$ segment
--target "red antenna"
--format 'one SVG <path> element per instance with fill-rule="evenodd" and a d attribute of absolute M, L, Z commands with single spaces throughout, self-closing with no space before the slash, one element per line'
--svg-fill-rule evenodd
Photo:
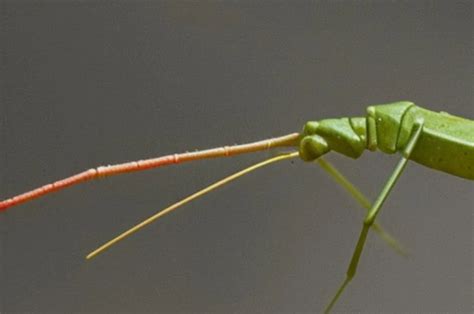
<path fill-rule="evenodd" d="M 300 136 L 299 132 L 250 143 L 231 146 L 225 146 L 216 148 L 184 153 L 168 155 L 149 159 L 134 161 L 113 165 L 101 166 L 87 170 L 71 176 L 15 196 L 0 202 L 0 212 L 8 208 L 39 197 L 51 193 L 61 190 L 67 187 L 98 178 L 149 169 L 174 164 L 178 164 L 184 162 L 217 157 L 227 157 L 245 153 L 267 150 L 275 147 L 288 146 L 295 146 Z"/>

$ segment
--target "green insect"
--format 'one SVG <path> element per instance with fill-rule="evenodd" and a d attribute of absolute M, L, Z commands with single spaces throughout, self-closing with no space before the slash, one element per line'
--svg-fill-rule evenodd
<path fill-rule="evenodd" d="M 300 143 L 300 156 L 305 160 L 310 161 L 316 159 L 332 150 L 353 158 L 358 158 L 365 149 L 374 150 L 378 149 L 389 154 L 400 152 L 402 157 L 364 219 L 362 229 L 346 274 L 346 278 L 325 310 L 326 314 L 331 310 L 348 284 L 354 278 L 366 240 L 369 229 L 373 224 L 384 202 L 405 168 L 408 160 L 412 160 L 422 165 L 470 180 L 474 180 L 474 121 L 461 118 L 443 112 L 437 113 L 419 107 L 410 102 L 399 102 L 395 103 L 368 107 L 366 118 L 353 118 L 331 119 L 318 122 L 308 122 L 304 129 L 304 136 Z"/>
<path fill-rule="evenodd" d="M 367 211 L 359 237 L 344 280 L 324 312 L 329 313 L 351 280 L 354 278 L 367 237 L 368 232 L 371 227 L 390 245 L 400 253 L 404 254 L 403 247 L 376 222 L 376 218 L 384 202 L 403 171 L 409 160 L 443 172 L 470 180 L 474 180 L 474 121 L 451 115 L 444 112 L 439 113 L 427 110 L 407 101 L 402 101 L 388 104 L 369 106 L 365 117 L 327 119 L 315 122 L 307 122 L 302 133 L 295 133 L 247 144 L 221 147 L 199 151 L 168 155 L 160 157 L 94 168 L 16 196 L 0 202 L 0 211 L 43 195 L 51 193 L 72 185 L 97 178 L 206 158 L 223 157 L 281 147 L 297 147 L 297 151 L 282 154 L 251 166 L 225 178 L 199 191 L 168 207 L 114 238 L 87 255 L 88 260 L 116 243 L 173 210 L 207 193 L 254 170 L 275 162 L 297 157 L 309 162 L 315 161 L 354 197 Z M 335 168 L 321 157 L 332 150 L 352 158 L 359 158 L 365 149 L 373 151 L 378 150 L 390 154 L 400 152 L 401 158 L 373 205 Z"/>

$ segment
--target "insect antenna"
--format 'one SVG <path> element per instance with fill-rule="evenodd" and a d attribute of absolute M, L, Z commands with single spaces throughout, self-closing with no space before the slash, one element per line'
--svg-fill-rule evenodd
<path fill-rule="evenodd" d="M 292 152 L 286 154 L 267 159 L 263 161 L 248 167 L 242 170 L 220 180 L 181 200 L 171 205 L 159 212 L 136 225 L 104 244 L 86 256 L 86 259 L 90 259 L 109 248 L 113 245 L 129 236 L 163 216 L 180 207 L 230 182 L 255 170 L 275 162 L 297 157 L 300 153 L 296 152 Z"/>
<path fill-rule="evenodd" d="M 172 154 L 155 158 L 128 162 L 114 165 L 101 166 L 87 170 L 63 179 L 15 196 L 0 202 L 0 212 L 8 208 L 44 195 L 58 191 L 70 186 L 94 179 L 131 172 L 139 171 L 173 164 L 177 164 L 188 161 L 220 157 L 227 157 L 245 153 L 260 151 L 283 146 L 295 146 L 300 137 L 300 133 L 291 133 L 291 134 L 240 145 L 226 146 L 203 150 L 178 154 Z"/>

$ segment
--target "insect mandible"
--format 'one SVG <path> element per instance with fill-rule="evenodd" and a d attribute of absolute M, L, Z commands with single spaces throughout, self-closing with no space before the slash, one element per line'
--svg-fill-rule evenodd
<path fill-rule="evenodd" d="M 354 197 L 367 211 L 357 243 L 346 273 L 346 277 L 324 311 L 329 313 L 349 283 L 354 278 L 369 230 L 373 228 L 387 243 L 400 253 L 404 254 L 403 247 L 376 222 L 376 218 L 389 194 L 410 160 L 439 171 L 470 180 L 474 180 L 474 121 L 441 112 L 434 112 L 420 107 L 409 101 L 401 101 L 388 104 L 368 106 L 366 117 L 340 118 L 306 122 L 302 133 L 295 133 L 251 143 L 177 154 L 107 166 L 100 166 L 18 195 L 0 202 L 0 211 L 47 194 L 60 190 L 72 185 L 98 178 L 201 159 L 219 157 L 226 157 L 280 147 L 297 148 L 293 152 L 285 153 L 258 163 L 225 178 L 195 193 L 168 207 L 109 241 L 86 256 L 88 260 L 114 244 L 175 209 L 217 188 L 254 170 L 275 162 L 298 157 L 307 162 L 315 161 Z M 336 168 L 321 157 L 332 151 L 356 159 L 366 150 L 379 150 L 387 154 L 400 153 L 401 158 L 373 204 L 368 201 Z"/>

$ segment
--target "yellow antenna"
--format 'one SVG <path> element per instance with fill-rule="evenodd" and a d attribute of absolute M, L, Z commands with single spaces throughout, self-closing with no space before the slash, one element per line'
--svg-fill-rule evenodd
<path fill-rule="evenodd" d="M 175 203 L 138 224 L 119 235 L 101 246 L 86 256 L 86 259 L 90 259 L 107 249 L 118 242 L 131 235 L 140 229 L 144 227 L 181 206 L 218 188 L 236 179 L 257 169 L 275 162 L 296 157 L 300 154 L 297 152 L 291 152 L 293 153 L 288 153 L 268 159 L 253 165 L 216 182 L 197 192 Z"/>

